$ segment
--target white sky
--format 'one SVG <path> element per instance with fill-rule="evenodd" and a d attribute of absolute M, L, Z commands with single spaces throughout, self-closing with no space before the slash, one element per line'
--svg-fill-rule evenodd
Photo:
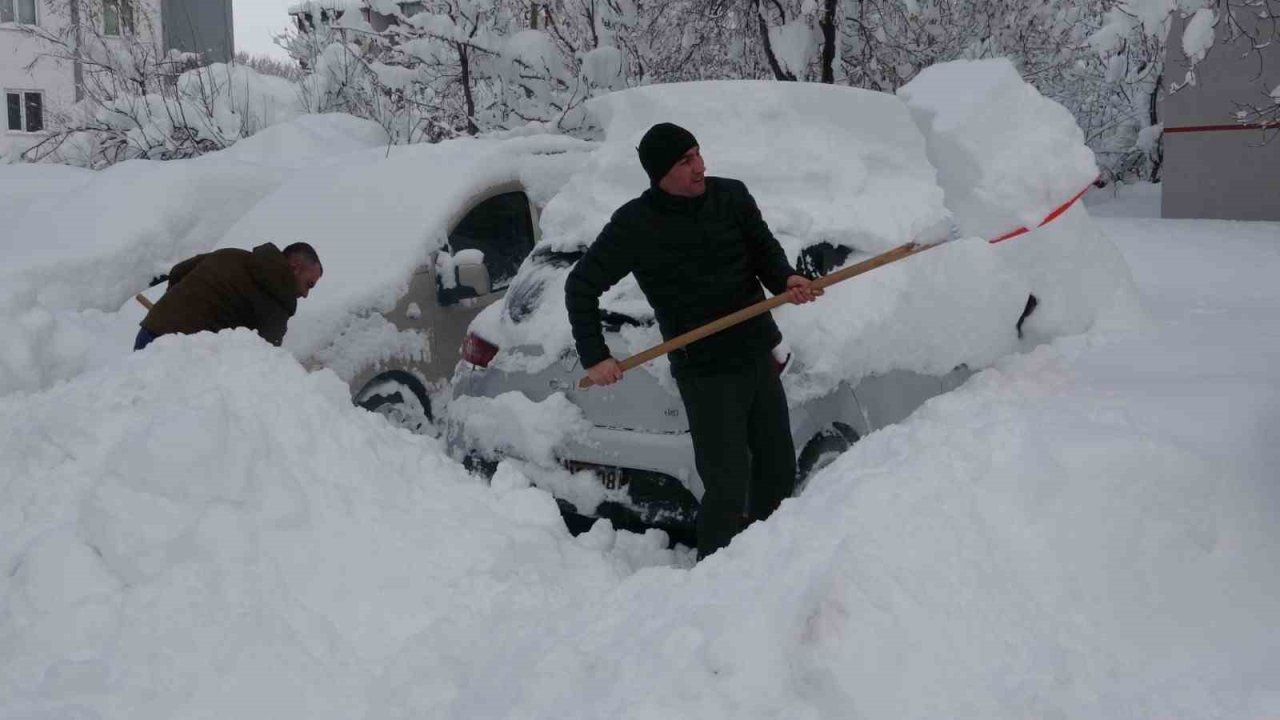
<path fill-rule="evenodd" d="M 297 4 L 300 0 L 233 0 L 234 27 L 236 50 L 258 55 L 264 54 L 283 59 L 287 57 L 286 53 L 272 42 L 272 36 L 283 31 L 289 23 L 287 10 L 290 5 Z"/>

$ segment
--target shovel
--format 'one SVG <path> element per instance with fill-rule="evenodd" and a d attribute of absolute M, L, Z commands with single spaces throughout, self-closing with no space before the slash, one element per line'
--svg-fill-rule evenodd
<path fill-rule="evenodd" d="M 788 295 L 782 294 L 759 302 L 620 361 L 620 367 L 624 373 L 659 356 L 684 347 L 694 342 L 789 302 Z M 933 244 L 907 243 L 861 262 L 814 280 L 810 286 L 814 289 L 820 289 L 946 243 L 944 242 Z M 1034 226 L 1023 226 L 987 241 L 992 244 L 1003 242 L 1030 232 L 1051 222 L 1061 216 L 1073 205 L 1096 183 L 1096 178 Z M 582 377 L 577 386 L 583 390 L 596 384 L 588 377 Z M 1030 304 L 1023 317 L 1034 307 Z"/>
<path fill-rule="evenodd" d="M 684 347 L 698 340 L 721 331 L 790 302 L 789 294 L 780 294 L 754 304 L 685 333 L 620 361 L 619 364 L 623 373 L 658 357 Z M 903 259 L 937 246 L 932 244 L 921 244 L 910 242 L 899 246 L 886 252 L 814 280 L 810 287 L 817 290 Z M 595 385 L 588 375 L 578 381 L 578 388 L 585 389 Z"/>

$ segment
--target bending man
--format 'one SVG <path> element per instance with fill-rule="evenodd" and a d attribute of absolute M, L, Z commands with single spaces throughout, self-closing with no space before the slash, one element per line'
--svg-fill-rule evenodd
<path fill-rule="evenodd" d="M 190 258 L 174 266 L 168 276 L 169 288 L 142 321 L 134 349 L 140 350 L 159 336 L 172 333 L 216 332 L 228 328 L 243 327 L 251 329 L 273 345 L 280 345 L 286 332 L 288 320 L 295 313 L 298 299 L 306 297 L 322 276 L 323 269 L 315 250 L 308 243 L 289 244 L 282 252 L 271 242 L 258 246 L 252 252 L 234 248 L 218 250 Z"/>

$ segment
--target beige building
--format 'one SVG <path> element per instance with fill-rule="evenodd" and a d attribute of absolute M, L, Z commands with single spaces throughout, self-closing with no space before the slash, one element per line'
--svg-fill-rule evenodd
<path fill-rule="evenodd" d="M 168 49 L 199 52 L 210 62 L 225 61 L 232 56 L 231 0 L 0 0 L 0 90 L 3 94 L 5 116 L 0 127 L 0 152 L 18 153 L 40 142 L 59 114 L 77 102 L 85 68 L 57 57 L 58 51 L 55 45 L 33 36 L 33 32 L 64 37 L 70 28 L 92 23 L 92 33 L 100 36 L 109 44 L 134 39 Z"/>

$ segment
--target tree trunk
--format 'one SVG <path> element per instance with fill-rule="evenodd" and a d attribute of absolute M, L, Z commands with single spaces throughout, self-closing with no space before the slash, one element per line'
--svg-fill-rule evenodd
<path fill-rule="evenodd" d="M 73 40 L 75 47 L 75 55 L 72 63 L 73 67 L 74 101 L 79 102 L 84 99 L 84 76 L 83 65 L 80 59 L 83 44 L 82 31 L 80 24 L 80 0 L 70 0 L 70 20 L 73 30 Z"/>
<path fill-rule="evenodd" d="M 1163 80 L 1163 73 L 1159 73 L 1157 77 L 1151 92 L 1149 103 L 1149 124 L 1154 125 L 1159 124 L 1158 101 Z M 1151 171 L 1149 180 L 1154 183 L 1160 181 L 1160 177 L 1163 155 L 1163 133 L 1156 141 L 1151 160 Z"/>
<path fill-rule="evenodd" d="M 823 38 L 820 67 L 821 71 L 821 83 L 834 84 L 834 62 L 836 46 L 836 27 L 835 18 L 838 0 L 825 0 L 822 14 L 819 24 Z"/>
<path fill-rule="evenodd" d="M 468 50 L 466 44 L 458 43 L 456 46 L 459 54 L 461 73 L 461 81 L 464 95 L 467 129 L 468 134 L 473 135 L 478 134 L 478 128 L 475 124 L 475 107 L 471 84 Z"/>
<path fill-rule="evenodd" d="M 777 80 L 784 81 L 796 81 L 796 76 L 781 67 L 772 49 L 769 33 L 769 27 L 760 6 L 760 0 L 756 0 L 754 4 L 758 20 L 762 43 L 767 60 Z"/>

